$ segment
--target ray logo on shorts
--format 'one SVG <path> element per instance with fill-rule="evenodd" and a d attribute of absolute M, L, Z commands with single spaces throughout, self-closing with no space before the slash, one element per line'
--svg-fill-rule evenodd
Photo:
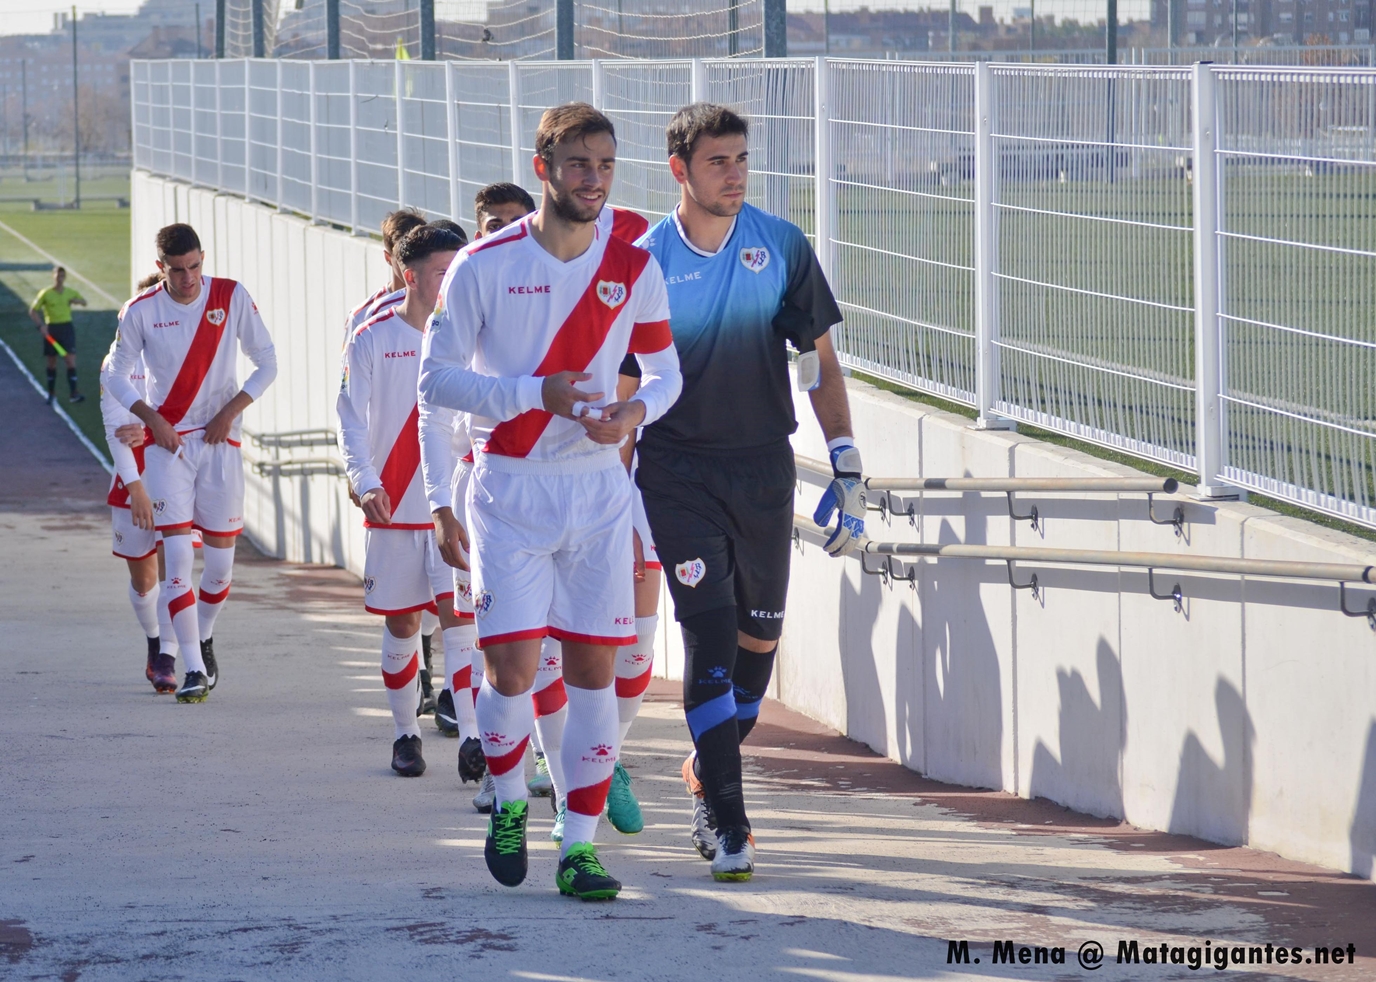
<path fill-rule="evenodd" d="M 116 542 L 122 544 L 124 540 L 123 534 L 118 530 L 114 530 L 114 537 Z"/>
<path fill-rule="evenodd" d="M 473 595 L 473 603 L 475 616 L 481 618 L 485 616 L 490 611 L 494 601 L 493 595 L 490 591 L 482 590 Z"/>
<path fill-rule="evenodd" d="M 770 256 L 768 249 L 761 247 L 743 248 L 740 253 L 740 259 L 745 268 L 754 273 L 758 273 L 764 270 L 769 264 Z"/>
<path fill-rule="evenodd" d="M 585 762 L 600 762 L 605 761 L 613 756 L 613 749 L 610 745 L 604 744 L 599 744 L 592 748 L 593 752 L 593 756 L 584 755 L 581 759 Z"/>
<path fill-rule="evenodd" d="M 599 281 L 597 285 L 597 298 L 610 308 L 614 309 L 622 304 L 627 298 L 628 293 L 625 284 L 617 282 Z"/>
<path fill-rule="evenodd" d="M 470 582 L 465 581 L 458 585 L 458 594 L 464 602 L 471 604 L 473 600 L 473 594 Z"/>
<path fill-rule="evenodd" d="M 365 594 L 372 592 L 376 585 L 376 578 L 369 576 L 364 578 L 363 584 L 365 589 Z"/>
<path fill-rule="evenodd" d="M 700 558 L 675 565 L 675 575 L 680 582 L 691 588 L 695 588 L 704 577 L 706 571 L 705 562 Z"/>
<path fill-rule="evenodd" d="M 217 327 L 224 323 L 226 316 L 226 311 L 222 308 L 216 308 L 206 312 L 206 319 L 213 325 Z"/>
<path fill-rule="evenodd" d="M 157 499 L 152 503 L 152 507 L 155 514 L 162 514 L 166 508 L 166 503 L 165 499 Z"/>

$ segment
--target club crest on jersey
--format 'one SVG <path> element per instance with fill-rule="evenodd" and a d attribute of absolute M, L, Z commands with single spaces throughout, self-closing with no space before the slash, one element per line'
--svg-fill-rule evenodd
<path fill-rule="evenodd" d="M 606 281 L 598 281 L 597 290 L 598 299 L 613 310 L 625 302 L 627 295 L 626 284 Z"/>
<path fill-rule="evenodd" d="M 768 266 L 770 259 L 769 251 L 763 247 L 750 247 L 740 250 L 740 259 L 745 268 L 754 273 L 759 273 Z"/>
<path fill-rule="evenodd" d="M 474 612 L 476 617 L 481 618 L 485 617 L 492 607 L 494 600 L 493 594 L 489 591 L 483 590 L 474 594 L 473 599 Z"/>
<path fill-rule="evenodd" d="M 224 323 L 226 316 L 226 311 L 222 308 L 216 308 L 206 312 L 206 318 L 211 324 L 217 327 Z"/>
<path fill-rule="evenodd" d="M 705 562 L 700 558 L 675 565 L 675 575 L 680 582 L 691 588 L 695 588 L 704 577 L 706 571 Z"/>

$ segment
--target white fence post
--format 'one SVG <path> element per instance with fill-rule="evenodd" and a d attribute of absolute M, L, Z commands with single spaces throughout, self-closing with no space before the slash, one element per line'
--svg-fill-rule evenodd
<path fill-rule="evenodd" d="M 319 223 L 318 191 L 319 183 L 317 154 L 318 154 L 317 144 L 316 71 L 316 62 L 312 60 L 309 64 L 309 73 L 308 78 L 309 94 L 310 160 L 310 218 L 313 223 Z"/>
<path fill-rule="evenodd" d="M 978 429 L 1010 429 L 1013 422 L 993 414 L 993 407 L 999 399 L 998 355 L 994 341 L 997 335 L 997 286 L 994 275 L 996 260 L 996 227 L 994 206 L 996 171 L 992 131 L 994 113 L 991 65 L 982 61 L 974 65 L 974 101 L 975 119 L 974 162 L 974 232 L 976 372 L 975 387 Z"/>
<path fill-rule="evenodd" d="M 604 111 L 605 97 L 605 81 L 603 63 L 602 59 L 593 59 L 591 63 L 592 77 L 592 105 L 600 111 Z"/>
<path fill-rule="evenodd" d="M 222 83 L 221 72 L 223 62 L 217 59 L 215 66 L 216 148 L 217 153 L 216 170 L 216 176 L 217 190 L 224 190 L 223 170 L 224 151 L 223 143 Z"/>
<path fill-rule="evenodd" d="M 702 58 L 693 58 L 691 64 L 690 98 L 693 103 L 707 100 L 708 85 L 705 64 Z"/>
<path fill-rule="evenodd" d="M 517 61 L 508 61 L 509 87 L 509 111 L 511 134 L 511 152 L 512 182 L 523 187 L 523 178 L 520 146 L 521 136 L 520 83 Z"/>
<path fill-rule="evenodd" d="M 397 193 L 398 208 L 405 208 L 406 203 L 405 190 L 405 173 L 403 119 L 403 62 L 398 58 L 394 63 L 394 92 L 398 188 Z"/>
<path fill-rule="evenodd" d="M 461 195 L 460 172 L 460 157 L 458 143 L 458 113 L 454 88 L 454 68 L 452 62 L 443 62 L 445 74 L 445 88 L 449 167 L 450 201 L 450 217 L 457 222 L 461 213 L 460 202 Z"/>
<path fill-rule="evenodd" d="M 833 171 L 831 150 L 829 64 L 825 56 L 817 56 L 814 79 L 815 139 L 814 153 L 815 205 L 815 249 L 823 272 L 829 281 L 834 283 L 833 220 L 836 204 L 835 187 L 831 179 Z"/>
<path fill-rule="evenodd" d="M 1238 490 L 1217 482 L 1226 462 L 1221 386 L 1222 376 L 1222 346 L 1220 312 L 1220 272 L 1217 145 L 1217 109 L 1215 77 L 1209 65 L 1195 64 L 1192 78 L 1194 159 L 1193 164 L 1195 333 L 1196 441 L 1199 496 L 1210 498 L 1238 497 Z"/>
<path fill-rule="evenodd" d="M 251 129 L 252 122 L 251 101 L 252 88 L 251 83 L 251 73 L 252 59 L 245 59 L 243 64 L 244 74 L 244 111 L 243 130 L 244 162 L 244 179 L 245 196 L 247 200 L 253 200 L 252 181 L 252 148 L 253 144 Z"/>
<path fill-rule="evenodd" d="M 288 211 L 284 204 L 283 185 L 283 129 L 282 125 L 283 107 L 283 62 L 278 59 L 276 77 L 276 175 L 275 179 L 277 206 L 279 212 Z"/>
<path fill-rule="evenodd" d="M 356 81 L 357 61 L 352 59 L 349 63 L 349 117 L 350 139 L 350 222 L 352 235 L 360 235 L 358 204 L 358 177 L 357 104 Z"/>

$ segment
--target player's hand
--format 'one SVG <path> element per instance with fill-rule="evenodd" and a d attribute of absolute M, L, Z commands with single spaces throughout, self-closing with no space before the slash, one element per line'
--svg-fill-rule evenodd
<path fill-rule="evenodd" d="M 142 424 L 125 424 L 116 428 L 114 432 L 116 439 L 130 449 L 143 445 L 145 441 L 145 430 Z"/>
<path fill-rule="evenodd" d="M 604 397 L 605 393 L 581 391 L 573 383 L 589 381 L 593 375 L 586 373 L 564 371 L 545 377 L 542 386 L 542 399 L 544 408 L 555 415 L 571 419 L 576 418 L 573 410 L 576 404 L 594 402 Z M 585 406 L 580 412 L 596 412 Z"/>
<path fill-rule="evenodd" d="M 232 411 L 226 406 L 214 416 L 204 429 L 204 440 L 206 444 L 213 445 L 223 443 L 228 439 L 234 422 L 238 414 Z"/>
<path fill-rule="evenodd" d="M 154 519 L 152 502 L 141 480 L 127 486 L 130 498 L 131 520 L 135 527 L 150 531 L 154 529 Z"/>
<path fill-rule="evenodd" d="M 442 507 L 435 510 L 432 514 L 439 551 L 446 564 L 459 570 L 468 571 L 470 568 L 466 558 L 469 548 L 469 542 L 465 530 L 449 507 Z"/>
<path fill-rule="evenodd" d="M 633 576 L 634 582 L 639 583 L 644 582 L 646 575 L 646 568 L 643 543 L 637 531 L 633 530 L 633 547 L 634 555 Z"/>
<path fill-rule="evenodd" d="M 852 444 L 834 448 L 830 454 L 835 477 L 824 493 L 813 517 L 814 522 L 825 529 L 829 526 L 833 513 L 839 512 L 836 528 L 824 544 L 824 549 L 832 556 L 845 556 L 865 534 L 864 520 L 866 499 L 866 491 L 862 483 L 862 473 L 859 452 Z"/>
<path fill-rule="evenodd" d="M 620 445 L 644 420 L 646 413 L 646 405 L 639 399 L 626 402 L 618 402 L 598 410 L 594 410 L 576 419 L 584 428 L 588 436 L 593 442 L 606 445 Z"/>
<path fill-rule="evenodd" d="M 347 486 L 349 498 L 355 507 L 362 508 L 362 503 L 361 499 L 350 483 Z"/>
<path fill-rule="evenodd" d="M 375 524 L 387 525 L 392 523 L 392 510 L 389 497 L 383 487 L 377 487 L 361 495 L 360 505 L 365 515 L 366 520 Z"/>
<path fill-rule="evenodd" d="M 175 454 L 182 446 L 182 440 L 180 435 L 175 429 L 161 414 L 154 412 L 151 419 L 147 421 L 156 445 L 166 451 Z"/>

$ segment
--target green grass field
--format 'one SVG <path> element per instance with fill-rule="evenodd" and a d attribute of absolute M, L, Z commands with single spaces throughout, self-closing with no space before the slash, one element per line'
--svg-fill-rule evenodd
<path fill-rule="evenodd" d="M 93 202 L 79 211 L 33 211 L 15 203 L 0 203 L 0 222 L 69 267 L 69 283 L 90 302 L 89 308 L 74 308 L 80 388 L 87 396 L 86 402 L 71 406 L 66 401 L 65 369 L 59 360 L 58 395 L 76 423 L 98 448 L 105 448 L 98 404 L 98 367 L 114 336 L 117 310 L 127 295 L 129 280 L 128 249 L 131 213 L 108 202 Z M 36 293 L 51 282 L 51 264 L 43 255 L 0 226 L 0 337 L 11 347 L 41 384 L 46 377 L 41 338 L 26 312 Z M 38 394 L 34 394 L 35 408 L 42 406 Z M 124 195 L 128 194 L 127 176 L 124 182 Z"/>

